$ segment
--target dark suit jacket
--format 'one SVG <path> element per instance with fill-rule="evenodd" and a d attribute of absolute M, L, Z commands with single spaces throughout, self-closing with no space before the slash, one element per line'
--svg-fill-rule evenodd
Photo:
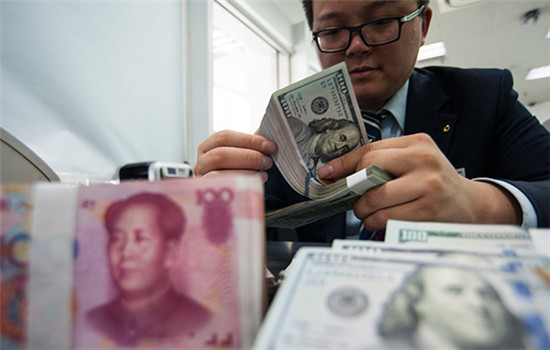
<path fill-rule="evenodd" d="M 423 69 L 415 69 L 410 79 L 406 110 L 405 135 L 423 132 L 430 135 L 455 168 L 465 168 L 466 178 L 487 177 L 505 181 L 515 186 L 529 198 L 538 216 L 538 226 L 550 227 L 550 133 L 527 110 L 517 99 L 517 93 L 512 89 L 513 81 L 511 73 L 507 70 L 493 69 L 464 69 L 444 67 L 428 67 Z M 330 241 L 334 238 L 343 237 L 345 219 L 342 214 L 296 229 L 297 240 L 308 241 Z M 265 186 L 266 196 L 266 209 L 274 209 L 304 200 L 287 185 L 274 166 L 269 172 L 269 179 Z M 277 236 L 277 229 L 268 229 L 268 238 Z"/>

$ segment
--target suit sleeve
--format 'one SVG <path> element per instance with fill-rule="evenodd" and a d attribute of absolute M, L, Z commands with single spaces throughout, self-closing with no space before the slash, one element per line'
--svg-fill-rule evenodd
<path fill-rule="evenodd" d="M 536 213 L 538 226 L 550 227 L 550 134 L 540 123 L 518 100 L 518 94 L 513 89 L 513 81 L 511 71 L 498 69 L 466 69 L 447 67 L 427 67 L 423 69 L 416 69 L 411 78 L 408 97 L 405 134 L 427 132 L 434 140 L 456 169 L 464 168 L 467 178 L 488 178 L 503 181 L 515 187 L 527 197 Z"/>
<path fill-rule="evenodd" d="M 511 73 L 507 70 L 503 70 L 501 75 L 500 84 L 498 111 L 499 120 L 495 125 L 496 144 L 498 148 L 495 153 L 497 157 L 495 163 L 501 180 L 508 182 L 524 193 L 531 202 L 536 212 L 538 220 L 538 226 L 546 227 L 550 226 L 550 134 L 539 122 L 517 99 L 517 94 L 512 88 L 513 81 Z"/>

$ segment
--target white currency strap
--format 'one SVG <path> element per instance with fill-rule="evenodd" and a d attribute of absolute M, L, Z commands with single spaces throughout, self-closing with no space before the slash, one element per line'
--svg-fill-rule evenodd
<path fill-rule="evenodd" d="M 28 296 L 29 303 L 28 312 L 28 349 L 71 349 L 72 319 L 73 249 L 77 192 L 77 186 L 62 184 L 46 184 L 35 186 L 34 211 L 32 221 L 30 253 Z"/>
<path fill-rule="evenodd" d="M 351 191 L 359 195 L 361 195 L 371 188 L 375 186 L 368 178 L 367 168 L 362 170 L 351 175 L 346 178 L 347 186 Z"/>

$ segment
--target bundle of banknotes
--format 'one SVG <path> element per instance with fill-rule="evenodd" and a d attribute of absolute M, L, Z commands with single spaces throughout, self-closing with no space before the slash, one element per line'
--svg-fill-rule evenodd
<path fill-rule="evenodd" d="M 254 343 L 254 349 L 507 349 L 550 349 L 550 261 L 547 250 L 537 252 L 530 233 L 513 226 L 463 225 L 393 221 L 386 228 L 386 242 L 336 240 L 330 248 L 301 248 L 288 269 Z"/>
<path fill-rule="evenodd" d="M 266 225 L 276 227 L 297 227 L 350 208 L 354 201 L 367 190 L 391 180 L 393 176 L 380 167 L 373 165 L 365 171 L 361 171 L 332 183 L 322 182 L 317 173 L 317 169 L 331 160 L 366 144 L 368 139 L 354 92 L 345 63 L 340 63 L 277 91 L 272 95 L 258 133 L 276 142 L 279 148 L 272 158 L 285 179 L 294 190 L 302 195 L 319 202 L 309 203 L 305 209 L 302 205 L 282 211 L 267 213 Z"/>
<path fill-rule="evenodd" d="M 213 178 L 166 180 L 157 182 L 131 181 L 119 184 L 99 184 L 88 186 L 60 184 L 8 185 L 1 187 L 1 271 L 0 349 L 189 349 L 245 349 L 250 347 L 264 311 L 265 244 L 264 240 L 263 185 L 257 177 L 241 176 L 226 176 Z"/>

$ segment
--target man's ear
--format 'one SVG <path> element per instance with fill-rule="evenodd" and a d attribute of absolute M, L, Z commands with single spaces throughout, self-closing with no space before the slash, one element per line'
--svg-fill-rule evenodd
<path fill-rule="evenodd" d="M 170 269 L 175 266 L 178 256 L 179 240 L 173 239 L 171 239 L 167 241 L 167 247 L 165 255 L 165 263 L 164 261 L 165 268 Z"/>
<path fill-rule="evenodd" d="M 431 8 L 430 7 L 426 7 L 422 15 L 422 25 L 421 23 L 422 29 L 422 45 L 424 45 L 426 37 L 428 33 L 429 28 L 432 16 L 433 13 Z"/>

